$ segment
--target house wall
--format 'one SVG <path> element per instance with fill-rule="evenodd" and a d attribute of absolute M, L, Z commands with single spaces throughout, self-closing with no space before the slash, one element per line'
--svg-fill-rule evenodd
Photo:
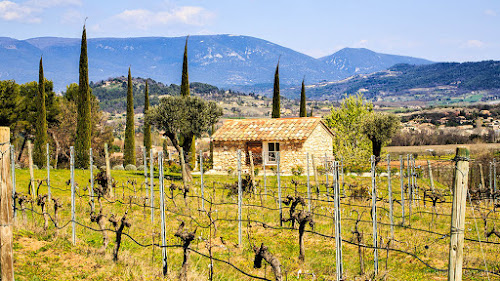
<path fill-rule="evenodd" d="M 292 141 L 280 142 L 280 169 L 283 174 L 290 174 L 293 167 L 300 166 L 306 169 L 306 153 L 309 152 L 310 156 L 314 155 L 316 166 L 321 165 L 326 152 L 328 156 L 333 156 L 333 150 L 332 143 L 333 139 L 329 132 L 321 125 L 318 125 L 310 136 L 306 141 Z M 242 170 L 247 173 L 249 169 L 246 164 L 246 142 L 214 141 L 214 165 L 213 169 L 218 172 L 227 172 L 230 167 L 236 172 L 237 170 L 237 151 L 239 148 L 242 152 L 241 154 Z M 273 165 L 267 165 L 265 169 L 270 170 Z M 310 169 L 312 169 L 311 158 L 310 159 Z M 262 167 L 256 165 L 256 168 L 262 169 Z M 262 143 L 266 146 L 267 142 Z"/>

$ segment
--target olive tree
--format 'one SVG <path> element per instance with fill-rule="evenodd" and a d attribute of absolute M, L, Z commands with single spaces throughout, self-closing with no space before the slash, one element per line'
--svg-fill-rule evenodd
<path fill-rule="evenodd" d="M 394 114 L 390 114 L 379 112 L 372 112 L 365 117 L 361 126 L 363 134 L 372 142 L 372 151 L 376 158 L 376 163 L 380 162 L 380 157 L 382 146 L 386 144 L 398 130 L 400 123 L 399 117 Z"/>
<path fill-rule="evenodd" d="M 180 154 L 183 148 L 184 152 L 189 151 L 193 142 L 181 142 L 181 140 L 190 139 L 194 137 L 201 137 L 202 133 L 207 132 L 218 120 L 223 113 L 222 109 L 214 102 L 206 101 L 198 97 L 186 96 L 187 97 L 177 96 L 168 96 L 160 100 L 159 104 L 151 108 L 146 115 L 146 122 L 148 122 L 159 130 L 164 132 L 163 134 L 170 139 L 173 145 Z M 191 176 L 189 170 L 189 165 L 185 164 L 183 178 L 190 180 Z"/>

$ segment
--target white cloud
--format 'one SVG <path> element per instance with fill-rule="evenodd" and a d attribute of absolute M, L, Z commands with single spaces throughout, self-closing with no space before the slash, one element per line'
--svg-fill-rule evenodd
<path fill-rule="evenodd" d="M 484 13 L 485 15 L 490 16 L 497 16 L 497 15 L 496 11 L 489 9 L 487 10 L 485 10 Z"/>
<path fill-rule="evenodd" d="M 81 0 L 30 0 L 20 3 L 13 2 L 8 0 L 0 1 L 0 19 L 7 21 L 14 21 L 30 23 L 40 23 L 41 19 L 39 16 L 45 9 L 55 7 L 67 6 L 82 5 Z"/>
<path fill-rule="evenodd" d="M 144 9 L 126 10 L 119 14 L 112 17 L 112 20 L 116 20 L 139 28 L 140 29 L 146 30 L 154 26 L 177 24 L 193 25 L 198 26 L 203 26 L 213 18 L 214 14 L 201 7 L 191 6 L 185 6 L 181 7 L 177 7 L 166 11 L 153 11 Z"/>
<path fill-rule="evenodd" d="M 485 43 L 479 40 L 469 40 L 463 44 L 463 47 L 470 48 L 480 48 L 484 46 L 485 44 Z"/>
<path fill-rule="evenodd" d="M 16 3 L 9 1 L 0 1 L 0 19 L 7 21 L 15 21 L 32 23 L 36 23 L 41 21 L 41 19 L 35 16 L 31 16 L 34 10 L 28 6 Z"/>
<path fill-rule="evenodd" d="M 367 47 L 368 40 L 367 39 L 363 39 L 354 44 L 354 47 L 359 48 L 363 48 Z"/>

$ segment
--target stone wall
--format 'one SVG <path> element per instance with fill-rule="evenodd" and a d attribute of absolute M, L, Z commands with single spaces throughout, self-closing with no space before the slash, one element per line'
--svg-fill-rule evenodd
<path fill-rule="evenodd" d="M 280 167 L 282 174 L 291 174 L 292 168 L 299 166 L 303 168 L 305 173 L 306 165 L 306 153 L 309 152 L 310 156 L 310 168 L 312 172 L 312 155 L 314 155 L 316 167 L 323 164 L 325 153 L 329 156 L 333 156 L 333 149 L 332 144 L 333 138 L 330 134 L 320 123 L 306 141 L 296 141 L 280 142 L 281 158 Z M 214 165 L 213 169 L 217 172 L 222 173 L 226 173 L 231 168 L 235 174 L 237 171 L 237 150 L 240 149 L 241 153 L 242 168 L 243 172 L 248 172 L 249 168 L 246 164 L 246 142 L 214 141 Z M 268 164 L 265 170 L 270 171 L 272 167 L 277 166 Z M 262 165 L 256 165 L 254 166 L 262 171 Z"/>

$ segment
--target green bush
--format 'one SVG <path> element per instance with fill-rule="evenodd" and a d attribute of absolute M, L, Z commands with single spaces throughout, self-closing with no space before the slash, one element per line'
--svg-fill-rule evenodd
<path fill-rule="evenodd" d="M 292 174 L 295 176 L 299 176 L 303 174 L 304 170 L 302 166 L 296 165 L 298 166 L 293 167 L 291 170 Z"/>

